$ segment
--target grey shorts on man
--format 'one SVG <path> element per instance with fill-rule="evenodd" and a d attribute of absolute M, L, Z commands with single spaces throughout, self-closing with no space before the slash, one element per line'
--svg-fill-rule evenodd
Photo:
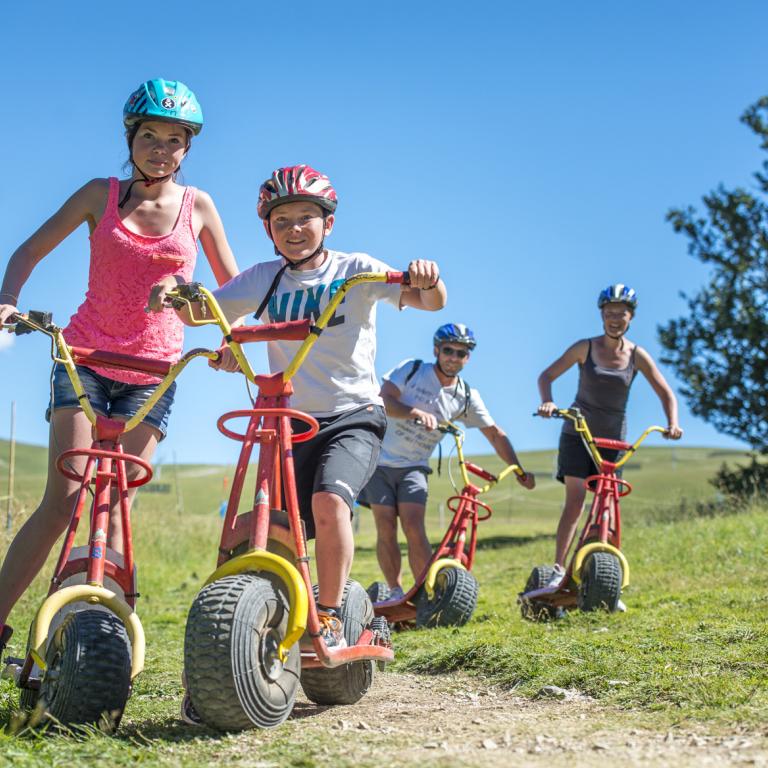
<path fill-rule="evenodd" d="M 423 466 L 397 467 L 388 467 L 379 465 L 358 500 L 367 505 L 373 504 L 391 507 L 396 507 L 402 503 L 410 503 L 426 505 L 428 494 L 428 481 L 427 477 L 431 470 Z"/>

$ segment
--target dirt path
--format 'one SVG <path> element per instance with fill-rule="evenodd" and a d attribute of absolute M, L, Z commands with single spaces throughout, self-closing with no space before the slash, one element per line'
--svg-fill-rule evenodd
<path fill-rule="evenodd" d="M 701 726 L 686 726 L 662 732 L 632 726 L 633 716 L 602 707 L 589 698 L 567 694 L 564 699 L 546 697 L 533 701 L 496 689 L 483 687 L 477 680 L 453 677 L 430 677 L 396 674 L 379 674 L 373 689 L 356 706 L 329 708 L 318 714 L 316 707 L 301 700 L 286 727 L 306 739 L 314 730 L 333 737 L 327 752 L 344 763 L 358 760 L 369 765 L 373 759 L 383 765 L 497 766 L 522 765 L 594 765 L 608 760 L 618 765 L 669 766 L 749 765 L 768 766 L 768 726 L 761 733 L 711 732 Z M 551 694 L 563 695 L 557 688 Z"/>

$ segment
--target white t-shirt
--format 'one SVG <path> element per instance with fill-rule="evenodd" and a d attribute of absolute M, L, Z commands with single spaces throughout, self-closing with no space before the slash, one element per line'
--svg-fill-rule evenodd
<path fill-rule="evenodd" d="M 495 424 L 478 391 L 470 387 L 470 398 L 467 404 L 465 381 L 458 379 L 455 385 L 444 388 L 436 374 L 432 363 L 422 363 L 406 383 L 408 377 L 414 369 L 415 360 L 409 358 L 384 375 L 383 379 L 390 382 L 400 390 L 401 395 L 399 399 L 403 404 L 433 414 L 440 421 L 459 421 L 469 427 L 484 428 Z M 387 430 L 382 446 L 379 461 L 380 466 L 399 467 L 428 465 L 428 459 L 443 436 L 438 430 L 429 431 L 412 420 L 389 418 Z"/>
<path fill-rule="evenodd" d="M 376 349 L 376 302 L 383 299 L 399 307 L 401 288 L 398 284 L 369 283 L 355 286 L 348 292 L 292 381 L 294 392 L 291 401 L 292 406 L 316 416 L 330 416 L 369 404 L 382 404 L 374 365 Z M 358 273 L 392 271 L 391 267 L 364 253 L 349 254 L 329 250 L 325 261 L 317 270 L 285 270 L 262 318 L 274 322 L 307 319 L 316 320 L 345 279 Z M 281 259 L 258 264 L 244 271 L 213 293 L 229 322 L 257 311 L 276 274 L 285 262 Z M 284 371 L 301 345 L 299 341 L 268 342 L 270 372 Z"/>

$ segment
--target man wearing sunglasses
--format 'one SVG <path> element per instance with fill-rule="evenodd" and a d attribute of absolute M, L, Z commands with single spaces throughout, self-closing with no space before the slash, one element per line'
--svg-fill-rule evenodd
<path fill-rule="evenodd" d="M 459 421 L 468 427 L 478 427 L 496 452 L 507 464 L 520 463 L 511 443 L 503 430 L 495 424 L 477 390 L 470 387 L 460 375 L 477 343 L 473 333 L 465 324 L 449 323 L 438 328 L 433 338 L 435 363 L 423 363 L 419 360 L 407 359 L 384 375 L 380 393 L 386 409 L 388 424 L 376 471 L 361 495 L 364 503 L 371 505 L 377 529 L 377 558 L 390 590 L 388 600 L 402 597 L 401 557 L 397 537 L 398 516 L 408 544 L 408 559 L 414 578 L 418 578 L 431 558 L 432 549 L 425 531 L 425 514 L 428 491 L 429 458 L 443 435 L 435 429 L 440 422 Z M 530 472 L 523 478 L 516 476 L 521 485 L 529 489 L 535 486 L 534 476 Z"/>

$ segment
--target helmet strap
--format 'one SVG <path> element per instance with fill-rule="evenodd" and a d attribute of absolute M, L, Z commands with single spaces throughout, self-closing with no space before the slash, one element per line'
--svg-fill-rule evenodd
<path fill-rule="evenodd" d="M 131 154 L 130 162 L 143 178 L 139 179 L 134 179 L 131 181 L 125 194 L 118 204 L 118 207 L 122 209 L 131 196 L 133 186 L 138 183 L 143 181 L 145 187 L 149 187 L 167 180 L 173 176 L 173 172 L 160 177 L 152 178 L 148 177 L 134 162 Z"/>
<path fill-rule="evenodd" d="M 254 314 L 255 319 L 260 319 L 271 298 L 275 294 L 280 281 L 283 275 L 288 268 L 294 270 L 318 256 L 325 249 L 322 240 L 320 246 L 313 253 L 306 257 L 297 261 L 293 262 L 286 258 L 275 246 L 274 249 L 276 255 L 285 260 L 285 264 L 283 264 L 276 274 L 264 298 Z"/>
<path fill-rule="evenodd" d="M 620 334 L 616 336 L 614 336 L 606 332 L 605 333 L 606 336 L 614 340 L 618 340 L 621 342 L 619 348 L 623 350 L 624 346 L 624 338 L 626 334 L 629 330 L 629 325 L 626 330 Z"/>

